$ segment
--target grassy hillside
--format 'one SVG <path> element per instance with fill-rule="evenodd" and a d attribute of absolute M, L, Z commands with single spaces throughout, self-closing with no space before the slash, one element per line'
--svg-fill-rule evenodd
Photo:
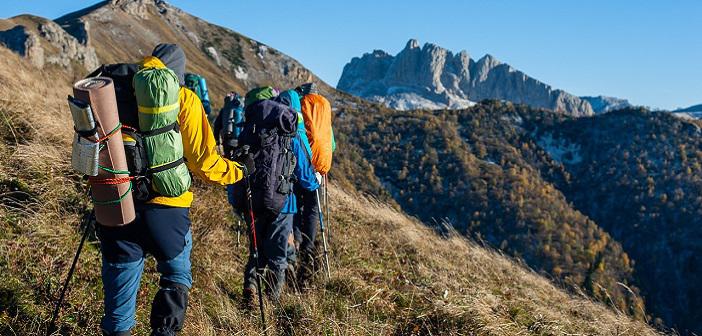
<path fill-rule="evenodd" d="M 332 188 L 334 214 L 333 277 L 328 284 L 318 279 L 319 288 L 305 297 L 287 293 L 280 305 L 269 304 L 270 328 L 283 335 L 307 334 L 372 335 L 380 334 L 505 335 L 529 334 L 540 335 L 586 334 L 591 335 L 654 335 L 651 329 L 586 298 L 567 294 L 542 277 L 499 254 L 480 247 L 454 234 L 440 236 L 422 224 L 377 201 L 369 200 L 347 190 Z M 0 335 L 35 335 L 45 328 L 55 298 L 80 236 L 77 224 L 86 200 L 84 183 L 68 168 L 69 148 L 72 132 L 64 97 L 70 90 L 69 78 L 62 70 L 49 67 L 40 71 L 4 48 L 0 48 L 0 189 Z M 236 307 L 241 294 L 241 273 L 246 252 L 242 246 L 237 248 L 230 214 L 221 188 L 196 185 L 196 200 L 192 212 L 194 237 L 193 268 L 195 281 L 185 335 L 248 335 L 258 333 L 257 316 L 249 316 Z M 84 252 L 60 321 L 62 334 L 98 335 L 97 325 L 102 309 L 98 242 L 92 237 Z M 137 334 L 146 332 L 149 303 L 157 288 L 153 262 L 149 262 L 138 300 L 139 308 Z"/>

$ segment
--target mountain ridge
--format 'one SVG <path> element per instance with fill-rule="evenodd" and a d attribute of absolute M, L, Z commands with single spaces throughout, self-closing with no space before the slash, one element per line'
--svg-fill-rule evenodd
<path fill-rule="evenodd" d="M 411 39 L 396 56 L 377 50 L 359 57 L 355 57 L 346 65 L 337 85 L 337 89 L 374 101 L 383 103 L 389 107 L 403 110 L 421 108 L 464 108 L 484 99 L 501 99 L 579 116 L 593 115 L 593 110 L 589 103 L 575 96 L 554 88 L 533 78 L 488 54 L 474 61 L 465 50 L 455 54 L 450 51 L 432 43 L 426 43 L 421 48 L 417 40 Z"/>
<path fill-rule="evenodd" d="M 682 108 L 674 110 L 673 112 L 702 112 L 702 104 L 697 104 L 699 105 L 694 105 L 686 108 Z"/>

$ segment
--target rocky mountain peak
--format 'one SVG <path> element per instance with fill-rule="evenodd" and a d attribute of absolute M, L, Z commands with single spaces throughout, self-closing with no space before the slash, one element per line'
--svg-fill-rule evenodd
<path fill-rule="evenodd" d="M 118 8 L 123 11 L 131 15 L 144 19 L 148 16 L 148 10 L 149 6 L 155 3 L 153 0 L 111 0 L 110 3 L 113 8 Z"/>
<path fill-rule="evenodd" d="M 422 49 L 423 52 L 427 52 L 438 51 L 443 53 L 448 52 L 450 53 L 451 52 L 446 49 L 433 43 L 425 43 Z"/>
<path fill-rule="evenodd" d="M 421 49 L 416 39 L 410 39 L 405 46 L 396 56 L 392 56 L 383 51 L 375 51 L 360 58 L 355 58 L 345 67 L 337 88 L 370 100 L 384 103 L 391 108 L 403 109 L 420 108 L 464 108 L 472 105 L 476 101 L 487 99 L 507 100 L 579 116 L 593 114 L 589 103 L 560 90 L 554 90 L 549 86 L 518 71 L 489 54 L 474 62 L 466 50 L 455 55 L 449 50 L 432 43 L 426 43 Z"/>
<path fill-rule="evenodd" d="M 489 69 L 491 69 L 501 64 L 501 62 L 495 57 L 490 54 L 486 54 L 476 62 L 476 63 L 486 67 Z"/>
<path fill-rule="evenodd" d="M 420 44 L 419 44 L 418 40 L 414 39 L 410 39 L 407 43 L 404 49 L 416 49 L 420 48 Z"/>
<path fill-rule="evenodd" d="M 486 54 L 486 55 L 479 59 L 475 64 L 474 76 L 473 81 L 476 82 L 482 82 L 487 80 L 490 71 L 502 63 L 490 54 Z"/>
<path fill-rule="evenodd" d="M 150 7 L 154 9 L 161 14 L 165 14 L 170 10 L 176 8 L 171 6 L 164 0 L 109 0 L 106 7 L 119 10 L 137 18 L 146 19 L 148 16 Z M 101 4 L 95 5 L 100 6 Z"/>

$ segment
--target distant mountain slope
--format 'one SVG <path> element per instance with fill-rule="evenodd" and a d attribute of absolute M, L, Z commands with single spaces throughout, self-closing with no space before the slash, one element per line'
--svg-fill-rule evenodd
<path fill-rule="evenodd" d="M 398 203 L 403 210 L 429 223 L 434 222 L 439 229 L 445 220 L 460 232 L 486 242 L 506 252 L 524 259 L 531 267 L 547 272 L 569 285 L 584 288 L 593 296 L 635 316 L 642 317 L 643 305 L 631 283 L 634 264 L 616 241 L 594 222 L 571 206 L 561 191 L 542 177 L 548 174 L 563 180 L 568 178 L 558 162 L 548 157 L 526 130 L 526 125 L 539 125 L 543 119 L 555 119 L 558 115 L 525 107 L 494 102 L 477 105 L 467 110 L 431 112 L 423 111 L 396 111 L 365 105 L 341 108 L 336 122 L 342 142 L 348 144 L 340 149 L 334 177 L 359 189 L 381 195 Z M 580 159 L 575 151 L 565 152 L 559 159 L 576 162 Z M 628 284 L 633 293 L 618 283 Z"/>
<path fill-rule="evenodd" d="M 679 109 L 672 112 L 675 115 L 679 117 L 690 119 L 702 119 L 702 104 L 698 104 L 700 105 L 689 106 L 691 107 Z"/>
<path fill-rule="evenodd" d="M 47 19 L 29 15 L 22 15 L 13 18 L 4 20 L 0 19 L 0 46 L 4 46 L 27 58 L 36 66 L 41 68 L 47 65 L 56 65 L 68 68 L 75 68 L 85 72 L 98 67 L 99 62 L 94 48 L 80 43 L 57 24 Z"/>
<path fill-rule="evenodd" d="M 428 43 L 421 48 L 417 40 L 410 40 L 402 51 L 395 57 L 379 50 L 354 58 L 347 64 L 337 85 L 337 89 L 401 110 L 414 109 L 464 108 L 484 99 L 494 99 L 505 100 L 553 110 L 577 116 L 592 115 L 593 111 L 589 103 L 577 97 L 553 88 L 519 71 L 489 55 L 475 61 L 465 51 L 455 54 L 436 45 Z"/>
<path fill-rule="evenodd" d="M 702 112 L 702 104 L 698 104 L 700 105 L 694 105 L 686 108 L 678 109 L 672 112 Z"/>
<path fill-rule="evenodd" d="M 399 112 L 362 106 L 342 110 L 337 119 L 346 141 L 354 145 L 339 152 L 367 165 L 365 174 L 353 174 L 358 166 L 336 167 L 361 190 L 386 191 L 386 197 L 395 200 L 403 210 L 426 221 L 449 221 L 459 230 L 525 259 L 529 265 L 586 288 L 596 297 L 611 299 L 619 309 L 635 314 L 642 309 L 635 300 L 627 303 L 630 286 L 624 287 L 616 279 L 626 279 L 641 289 L 647 311 L 679 330 L 685 335 L 700 331 L 702 296 L 698 284 L 702 275 L 701 253 L 702 183 L 702 124 L 678 119 L 668 114 L 629 109 L 587 118 L 574 119 L 563 115 L 492 102 L 480 104 L 463 111 L 422 112 L 418 111 Z"/>
<path fill-rule="evenodd" d="M 582 160 L 578 164 L 563 163 L 570 178 L 564 183 L 556 183 L 573 205 L 596 222 L 616 239 L 636 262 L 634 276 L 646 300 L 649 311 L 682 331 L 702 332 L 702 290 L 699 285 L 702 281 L 702 165 L 702 123 L 675 118 L 668 114 L 629 109 L 592 118 L 573 120 L 540 126 L 536 138 L 547 137 L 558 143 L 566 143 L 577 149 Z"/>
<path fill-rule="evenodd" d="M 237 84 L 229 89 L 241 91 L 255 83 L 274 83 L 288 86 L 305 81 L 318 80 L 312 73 L 293 59 L 268 46 L 243 36 L 225 28 L 208 23 L 162 1 L 113 0 L 104 2 L 86 10 L 66 15 L 54 20 L 72 34 L 80 41 L 84 41 L 94 48 L 101 63 L 136 61 L 151 51 L 156 44 L 166 41 L 178 43 L 186 52 L 190 58 L 188 64 L 190 70 L 203 74 L 207 79 L 217 98 L 225 94 L 229 81 Z"/>
<path fill-rule="evenodd" d="M 594 113 L 604 113 L 625 108 L 634 107 L 628 100 L 614 97 L 600 96 L 586 96 L 580 98 L 590 103 L 593 109 Z"/>

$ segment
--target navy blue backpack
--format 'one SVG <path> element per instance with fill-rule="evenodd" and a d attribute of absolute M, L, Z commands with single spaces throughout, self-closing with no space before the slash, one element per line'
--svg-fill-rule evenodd
<path fill-rule="evenodd" d="M 249 152 L 253 155 L 256 169 L 254 174 L 250 176 L 254 211 L 257 216 L 267 215 L 275 217 L 279 214 L 292 190 L 294 182 L 294 169 L 296 165 L 296 159 L 292 149 L 292 140 L 297 130 L 297 113 L 287 106 L 269 99 L 265 99 L 252 103 L 245 108 L 244 124 L 238 139 L 238 147 L 248 146 Z M 234 185 L 234 207 L 242 213 L 246 212 L 248 206 L 246 202 L 246 190 L 245 180 Z"/>

